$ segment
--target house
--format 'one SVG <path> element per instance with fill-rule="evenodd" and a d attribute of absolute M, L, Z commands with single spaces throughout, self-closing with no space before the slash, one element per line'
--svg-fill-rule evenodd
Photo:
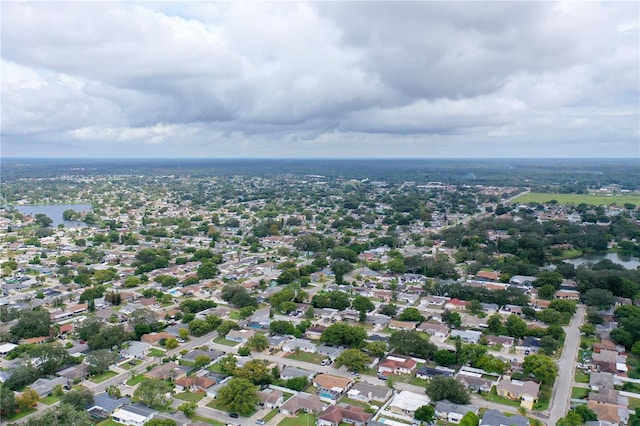
<path fill-rule="evenodd" d="M 389 321 L 388 325 L 389 329 L 396 330 L 406 330 L 408 331 L 417 329 L 416 328 L 417 324 L 416 322 L 393 320 L 393 319 Z"/>
<path fill-rule="evenodd" d="M 540 389 L 540 385 L 538 383 L 531 381 L 526 381 L 514 380 L 507 376 L 500 381 L 496 387 L 496 391 L 499 396 L 514 400 L 520 400 L 522 406 L 530 410 L 533 409 L 533 404 L 538 398 L 538 393 Z"/>
<path fill-rule="evenodd" d="M 177 391 L 186 391 L 195 392 L 202 391 L 207 392 L 209 388 L 217 384 L 217 381 L 205 376 L 185 376 L 175 380 L 173 380 Z"/>
<path fill-rule="evenodd" d="M 451 330 L 451 338 L 460 337 L 461 341 L 465 343 L 471 343 L 476 344 L 479 340 L 483 333 L 479 331 L 469 330 Z"/>
<path fill-rule="evenodd" d="M 317 325 L 308 328 L 305 333 L 305 336 L 309 339 L 315 340 L 319 340 L 326 327 L 321 325 Z"/>
<path fill-rule="evenodd" d="M 277 335 L 275 336 L 271 336 L 267 337 L 269 348 L 274 349 L 282 349 L 285 343 L 291 339 L 287 336 Z"/>
<path fill-rule="evenodd" d="M 462 366 L 455 378 L 472 390 L 478 391 L 478 390 L 487 392 L 490 391 L 493 386 L 496 385 L 500 376 L 495 373 L 490 373 L 480 369 Z M 494 377 L 494 380 L 484 378 L 488 376 Z"/>
<path fill-rule="evenodd" d="M 471 412 L 477 415 L 480 408 L 472 405 L 464 405 L 452 403 L 447 400 L 443 400 L 437 402 L 435 406 L 435 412 L 436 416 L 450 423 L 459 424 L 462 418 L 466 413 Z"/>
<path fill-rule="evenodd" d="M 289 416 L 296 416 L 300 410 L 301 411 L 316 414 L 322 411 L 324 405 L 318 396 L 310 394 L 304 392 L 300 392 L 289 399 L 280 406 L 280 413 Z"/>
<path fill-rule="evenodd" d="M 305 377 L 309 380 L 313 380 L 313 377 L 316 373 L 312 371 L 300 369 L 296 367 L 290 366 L 286 366 L 280 373 L 280 378 L 286 380 L 301 377 Z"/>
<path fill-rule="evenodd" d="M 537 353 L 541 348 L 541 343 L 540 339 L 535 337 L 529 336 L 528 336 L 523 339 L 521 346 L 521 349 L 524 350 L 525 354 L 533 353 Z"/>
<path fill-rule="evenodd" d="M 164 332 L 153 332 L 155 333 L 146 334 L 142 335 L 141 340 L 143 342 L 149 343 L 150 344 L 155 345 L 159 344 L 161 340 L 165 340 L 169 338 L 175 338 L 172 334 Z"/>
<path fill-rule="evenodd" d="M 444 308 L 448 310 L 465 310 L 468 302 L 459 300 L 460 299 L 454 298 L 449 300 L 445 303 Z"/>
<path fill-rule="evenodd" d="M 589 400 L 587 404 L 588 408 L 595 412 L 597 415 L 598 420 L 611 422 L 615 424 L 628 424 L 629 418 L 629 408 L 615 404 L 605 403 Z"/>
<path fill-rule="evenodd" d="M 139 359 L 145 357 L 148 353 L 152 346 L 149 342 L 128 341 L 125 346 L 120 352 L 120 356 L 125 359 Z"/>
<path fill-rule="evenodd" d="M 317 346 L 309 340 L 303 339 L 292 339 L 285 343 L 282 349 L 286 352 L 294 352 L 298 347 L 302 352 L 315 353 L 317 350 Z"/>
<path fill-rule="evenodd" d="M 455 370 L 440 366 L 434 368 L 423 366 L 416 371 L 416 377 L 425 380 L 429 380 L 435 377 L 440 376 L 447 377 L 451 377 L 455 374 Z"/>
<path fill-rule="evenodd" d="M 313 384 L 317 389 L 317 393 L 321 398 L 325 398 L 335 400 L 347 392 L 353 383 L 350 378 L 339 377 L 324 373 L 319 373 L 313 380 Z"/>
<path fill-rule="evenodd" d="M 388 410 L 396 414 L 413 418 L 417 409 L 422 406 L 430 404 L 430 400 L 428 396 L 424 394 L 420 394 L 409 391 L 401 391 L 396 395 L 388 406 Z"/>
<path fill-rule="evenodd" d="M 417 327 L 417 330 L 421 331 L 433 336 L 443 338 L 447 338 L 449 335 L 449 327 L 445 324 L 430 322 L 424 322 Z"/>
<path fill-rule="evenodd" d="M 228 340 L 244 344 L 252 337 L 255 335 L 255 330 L 250 330 L 243 329 L 241 330 L 232 330 L 224 337 Z"/>
<path fill-rule="evenodd" d="M 19 344 L 41 345 L 40 344 L 46 343 L 49 338 L 49 336 L 41 336 L 39 337 L 35 337 L 23 339 L 19 340 Z"/>
<path fill-rule="evenodd" d="M 368 383 L 360 380 L 359 382 L 355 383 L 347 393 L 348 397 L 353 400 L 361 401 L 366 403 L 377 402 L 383 403 L 392 395 L 392 389 L 388 387 L 380 386 Z"/>
<path fill-rule="evenodd" d="M 595 401 L 603 403 L 607 403 L 620 405 L 626 407 L 629 405 L 629 401 L 628 397 L 621 395 L 619 391 L 613 389 L 605 388 L 600 388 L 597 393 L 595 392 L 590 392 L 588 396 L 588 400 Z"/>
<path fill-rule="evenodd" d="M 67 368 L 58 372 L 58 375 L 72 381 L 80 381 L 88 378 L 90 374 L 90 367 L 86 364 L 82 363 Z"/>
<path fill-rule="evenodd" d="M 413 358 L 402 357 L 394 355 L 390 355 L 382 361 L 379 365 L 378 370 L 378 374 L 382 374 L 386 375 L 391 374 L 412 374 L 415 369 L 416 369 L 417 363 Z"/>
<path fill-rule="evenodd" d="M 343 352 L 347 349 L 342 347 L 338 347 L 328 346 L 324 344 L 323 344 L 317 347 L 317 353 L 328 357 L 333 361 Z"/>
<path fill-rule="evenodd" d="M 589 379 L 589 385 L 590 389 L 596 392 L 603 388 L 608 389 L 614 389 L 614 375 L 610 373 L 598 372 L 591 372 Z"/>
<path fill-rule="evenodd" d="M 187 372 L 192 368 L 184 366 L 186 367 L 181 366 L 174 362 L 170 362 L 158 365 L 158 366 L 143 374 L 149 378 L 158 378 L 164 380 L 176 380 L 180 378 L 185 376 Z"/>
<path fill-rule="evenodd" d="M 491 271 L 480 271 L 475 276 L 476 280 L 481 281 L 497 281 L 501 278 L 499 272 Z"/>
<path fill-rule="evenodd" d="M 514 338 L 510 336 L 499 336 L 487 335 L 486 338 L 488 346 L 492 347 L 498 345 L 505 347 L 509 347 L 513 346 L 514 342 Z"/>
<path fill-rule="evenodd" d="M 579 300 L 580 296 L 579 292 L 575 290 L 566 290 L 562 289 L 557 291 L 554 294 L 554 298 L 558 299 L 571 300 Z"/>
<path fill-rule="evenodd" d="M 509 417 L 506 416 L 499 411 L 494 409 L 490 409 L 485 412 L 483 416 L 480 420 L 479 426 L 527 426 L 529 425 L 529 421 L 526 417 L 519 415 L 513 415 Z"/>
<path fill-rule="evenodd" d="M 277 408 L 281 406 L 284 400 L 282 392 L 278 390 L 266 389 L 257 393 L 260 400 L 260 405 L 264 406 L 264 407 L 272 409 Z"/>
<path fill-rule="evenodd" d="M 56 377 L 51 379 L 45 378 L 40 378 L 35 381 L 30 387 L 37 392 L 40 398 L 48 397 L 56 386 L 60 385 L 64 386 L 68 384 L 68 379 L 64 377 Z"/>
<path fill-rule="evenodd" d="M 94 396 L 93 402 L 87 411 L 94 420 L 103 420 L 109 417 L 117 409 L 126 404 L 130 404 L 130 399 L 126 397 L 118 398 L 112 398 L 105 392 L 103 392 Z"/>
<path fill-rule="evenodd" d="M 142 426 L 153 418 L 157 412 L 157 411 L 138 405 L 123 405 L 123 406 L 115 410 L 111 418 L 116 422 L 131 426 Z"/>
<path fill-rule="evenodd" d="M 213 349 L 205 350 L 198 349 L 194 349 L 183 355 L 182 359 L 188 362 L 194 363 L 197 357 L 201 356 L 205 356 L 210 359 L 210 363 L 214 363 L 218 361 L 223 357 L 224 357 L 225 353 L 221 351 Z"/>
<path fill-rule="evenodd" d="M 336 405 L 331 405 L 318 416 L 316 423 L 317 426 L 338 426 L 342 423 L 346 423 L 358 426 L 365 426 L 372 416 L 372 414 L 366 413 L 363 408 L 347 404 L 338 404 Z"/>
<path fill-rule="evenodd" d="M 12 350 L 17 347 L 18 347 L 18 345 L 11 343 L 2 343 L 4 344 L 0 345 L 0 356 L 4 356 L 6 355 Z"/>

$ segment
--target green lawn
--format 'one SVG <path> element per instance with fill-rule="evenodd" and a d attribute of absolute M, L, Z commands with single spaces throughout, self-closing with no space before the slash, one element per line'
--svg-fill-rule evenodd
<path fill-rule="evenodd" d="M 520 401 L 515 400 L 511 400 L 507 398 L 497 395 L 495 388 L 494 386 L 489 393 L 483 392 L 481 395 L 482 398 L 488 401 L 516 407 L 518 407 L 521 405 Z"/>
<path fill-rule="evenodd" d="M 175 398 L 185 401 L 192 402 L 198 402 L 202 399 L 204 398 L 205 394 L 203 393 L 186 392 L 182 392 L 182 393 L 177 394 L 176 393 Z"/>
<path fill-rule="evenodd" d="M 311 414 L 301 413 L 297 417 L 293 418 L 292 417 L 288 417 L 282 420 L 277 426 L 314 426 L 316 423 L 317 417 Z"/>
<path fill-rule="evenodd" d="M 239 343 L 239 342 L 232 341 L 227 339 L 223 337 L 218 337 L 214 339 L 213 338 L 213 342 L 224 345 L 234 347 L 240 344 Z"/>
<path fill-rule="evenodd" d="M 98 425 L 95 426 L 120 426 L 123 424 L 115 422 L 113 419 L 109 418 L 106 419 L 96 424 Z"/>
<path fill-rule="evenodd" d="M 586 399 L 588 395 L 589 391 L 589 389 L 585 388 L 573 387 L 572 390 L 571 397 L 577 399 Z"/>
<path fill-rule="evenodd" d="M 221 367 L 219 363 L 215 363 L 206 368 L 209 371 L 214 372 L 221 373 L 223 372 Z"/>
<path fill-rule="evenodd" d="M 164 357 L 165 353 L 166 352 L 162 350 L 157 348 L 151 348 L 148 353 L 148 356 L 151 357 Z"/>
<path fill-rule="evenodd" d="M 628 398 L 629 402 L 629 404 L 628 408 L 630 409 L 634 409 L 640 411 L 640 399 L 638 398 L 630 398 L 632 397 Z"/>
<path fill-rule="evenodd" d="M 95 383 L 100 383 L 110 378 L 114 377 L 118 375 L 119 374 L 113 371 L 109 370 L 101 374 L 97 375 L 91 377 L 90 380 L 91 381 Z"/>
<path fill-rule="evenodd" d="M 640 204 L 640 196 L 631 194 L 609 196 L 592 194 L 571 194 L 549 193 L 528 193 L 516 198 L 513 202 L 526 204 L 530 202 L 541 203 L 546 203 L 555 200 L 560 204 L 571 204 L 576 205 L 582 203 L 589 205 L 610 205 L 615 203 L 620 206 L 626 203 Z"/>
<path fill-rule="evenodd" d="M 17 413 L 14 413 L 10 415 L 3 416 L 3 422 L 6 421 L 12 421 L 20 419 L 28 415 L 37 411 L 37 409 L 35 408 L 26 408 Z"/>
<path fill-rule="evenodd" d="M 240 315 L 239 311 L 231 311 L 229 314 L 230 319 L 237 321 L 240 320 Z"/>
<path fill-rule="evenodd" d="M 575 382 L 580 383 L 589 383 L 590 374 L 586 373 L 579 369 L 577 369 L 575 373 Z"/>
<path fill-rule="evenodd" d="M 206 405 L 207 407 L 216 409 L 227 412 L 230 412 L 228 408 L 222 404 L 221 404 L 219 400 L 215 399 L 214 399 Z M 239 415 L 243 417 L 250 417 L 257 411 L 254 407 L 250 412 L 238 412 Z"/>
<path fill-rule="evenodd" d="M 123 363 L 118 366 L 126 370 L 129 370 L 134 367 L 138 365 L 142 364 L 143 361 L 139 360 L 132 360 Z"/>
<path fill-rule="evenodd" d="M 328 357 L 315 353 L 309 353 L 301 351 L 297 357 L 294 353 L 290 353 L 285 356 L 288 358 L 296 360 L 315 364 L 320 365 L 322 361 Z"/>
<path fill-rule="evenodd" d="M 543 411 L 548 409 L 552 394 L 553 390 L 553 383 L 549 384 L 543 384 L 540 389 L 538 402 L 534 406 L 534 410 L 538 410 Z"/>
<path fill-rule="evenodd" d="M 358 406 L 364 408 L 368 408 L 371 406 L 370 405 L 364 402 L 359 401 L 355 400 L 345 397 L 344 397 L 339 401 L 342 403 L 350 404 L 351 405 Z"/>
<path fill-rule="evenodd" d="M 126 384 L 130 386 L 134 386 L 139 383 L 144 379 L 144 375 L 143 374 L 139 374 L 134 377 L 126 381 Z"/>
<path fill-rule="evenodd" d="M 276 409 L 271 410 L 267 415 L 263 417 L 264 422 L 268 422 L 273 418 L 279 413 L 279 409 L 278 408 L 274 408 Z"/>
<path fill-rule="evenodd" d="M 59 399 L 59 398 L 55 396 L 51 395 L 39 400 L 43 403 L 49 405 L 50 405 L 60 400 Z"/>

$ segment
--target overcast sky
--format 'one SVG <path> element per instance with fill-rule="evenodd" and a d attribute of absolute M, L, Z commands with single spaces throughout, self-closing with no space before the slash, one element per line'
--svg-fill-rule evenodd
<path fill-rule="evenodd" d="M 6 157 L 361 157 L 640 157 L 640 83 L 639 2 L 621 2 L 352 2 L 214 3 L 196 2 L 1 2 L 2 155 Z"/>

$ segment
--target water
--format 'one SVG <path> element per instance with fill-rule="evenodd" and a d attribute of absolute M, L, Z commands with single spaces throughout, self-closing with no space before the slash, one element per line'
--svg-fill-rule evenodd
<path fill-rule="evenodd" d="M 60 224 L 64 224 L 65 227 L 82 227 L 87 225 L 84 222 L 68 221 L 63 220 L 63 213 L 65 210 L 72 209 L 79 212 L 88 212 L 92 211 L 92 206 L 89 204 L 44 204 L 42 205 L 21 205 L 13 206 L 16 210 L 24 214 L 34 215 L 40 213 L 44 214 L 53 220 L 52 224 L 49 226 L 56 227 Z"/>
<path fill-rule="evenodd" d="M 589 263 L 595 264 L 604 259 L 607 259 L 615 263 L 623 266 L 627 269 L 637 269 L 640 265 L 640 258 L 628 255 L 617 253 L 609 253 L 605 254 L 588 254 L 577 258 L 565 260 L 565 262 L 570 263 L 577 267 L 577 266 Z"/>

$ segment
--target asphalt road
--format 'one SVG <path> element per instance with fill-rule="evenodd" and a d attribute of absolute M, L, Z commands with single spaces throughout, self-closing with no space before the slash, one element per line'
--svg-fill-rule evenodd
<path fill-rule="evenodd" d="M 545 423 L 549 425 L 555 425 L 559 419 L 565 416 L 568 412 L 570 403 L 571 391 L 577 359 L 580 341 L 580 327 L 583 323 L 586 309 L 585 305 L 578 305 L 577 312 L 573 317 L 569 325 L 564 328 L 566 335 L 562 355 L 556 363 L 559 369 L 559 373 L 555 383 L 553 395 L 552 399 L 550 403 L 549 418 Z"/>

